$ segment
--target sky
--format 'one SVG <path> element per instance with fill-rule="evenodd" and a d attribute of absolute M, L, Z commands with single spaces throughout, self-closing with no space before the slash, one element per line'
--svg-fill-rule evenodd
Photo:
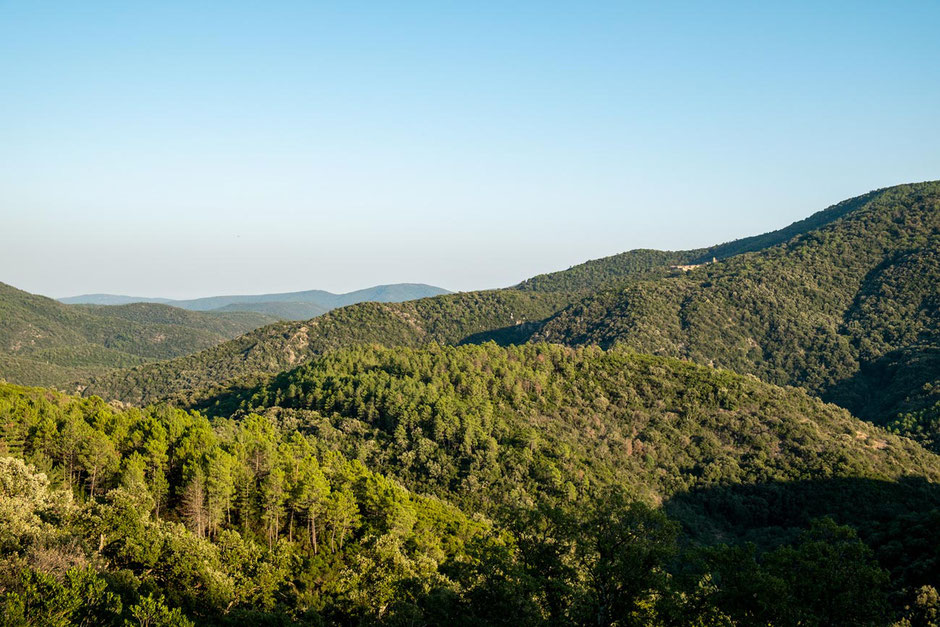
<path fill-rule="evenodd" d="M 93 292 L 185 298 L 217 294 L 323 289 L 340 292 L 383 283 L 424 282 L 459 291 L 506 286 L 536 274 L 635 248 L 681 249 L 705 246 L 778 228 L 851 196 L 898 183 L 940 179 L 940 7 L 937 1 L 719 2 L 243 2 L 236 1 L 60 2 L 0 0 L 0 282 L 54 297 Z"/>

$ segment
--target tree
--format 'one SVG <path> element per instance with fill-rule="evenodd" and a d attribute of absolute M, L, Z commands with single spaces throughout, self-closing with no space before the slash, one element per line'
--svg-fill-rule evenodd
<path fill-rule="evenodd" d="M 138 603 L 130 608 L 130 613 L 133 619 L 125 622 L 126 627 L 193 627 L 194 623 L 184 616 L 179 608 L 168 608 L 162 598 L 155 598 L 152 594 L 140 599 Z"/>
<path fill-rule="evenodd" d="M 926 585 L 916 589 L 914 602 L 912 607 L 907 607 L 907 616 L 898 623 L 898 627 L 940 627 L 940 595 L 934 587 Z"/>
<path fill-rule="evenodd" d="M 223 522 L 230 522 L 231 508 L 235 492 L 235 457 L 221 449 L 215 449 L 209 456 L 206 481 L 208 524 L 209 533 L 214 536 Z"/>
<path fill-rule="evenodd" d="M 358 507 L 352 494 L 343 488 L 333 492 L 328 501 L 327 508 L 327 519 L 331 527 L 330 542 L 331 552 L 335 553 L 337 548 L 342 549 L 345 536 L 348 531 L 357 527 L 360 520 Z"/>
<path fill-rule="evenodd" d="M 192 477 L 185 487 L 182 497 L 182 510 L 189 529 L 199 537 L 205 537 L 208 519 L 206 508 L 204 473 L 198 467 L 194 472 Z"/>
<path fill-rule="evenodd" d="M 134 452 L 129 457 L 125 458 L 121 465 L 121 487 L 140 500 L 140 509 L 148 513 L 154 509 L 154 500 L 148 488 L 145 476 L 146 460 L 138 453 Z"/>
<path fill-rule="evenodd" d="M 627 498 L 621 491 L 609 490 L 593 501 L 586 518 L 579 528 L 582 540 L 578 541 L 576 552 L 580 566 L 587 575 L 588 599 L 593 624 L 600 625 L 648 624 L 654 617 L 654 604 L 667 588 L 668 578 L 665 568 L 667 561 L 677 552 L 676 541 L 679 529 L 676 523 L 669 520 L 663 512 Z"/>
<path fill-rule="evenodd" d="M 15 586 L 15 591 L 10 591 L 0 603 L 0 617 L 7 625 L 33 625 L 47 627 L 66 627 L 74 625 L 90 626 L 111 623 L 121 610 L 121 603 L 118 596 L 108 591 L 106 581 L 91 568 L 70 568 L 61 580 L 50 574 L 23 567 Z"/>
<path fill-rule="evenodd" d="M 263 505 L 264 509 L 262 517 L 266 525 L 266 530 L 269 547 L 270 549 L 279 536 L 280 527 L 284 514 L 284 506 L 286 493 L 285 488 L 285 475 L 282 469 L 276 467 L 270 471 L 264 481 L 262 492 Z"/>
<path fill-rule="evenodd" d="M 327 505 L 330 494 L 330 486 L 315 457 L 310 456 L 302 460 L 299 479 L 295 487 L 293 501 L 304 511 L 307 521 L 308 536 L 313 552 L 317 555 L 318 549 L 317 521 Z"/>
<path fill-rule="evenodd" d="M 113 444 L 108 436 L 98 431 L 86 426 L 79 455 L 79 459 L 87 476 L 89 487 L 89 497 L 94 498 L 102 478 L 106 477 L 118 463 L 119 456 Z"/>
<path fill-rule="evenodd" d="M 779 548 L 766 557 L 766 567 L 771 574 L 786 582 L 789 594 L 781 603 L 797 610 L 801 617 L 800 623 L 836 626 L 883 625 L 887 619 L 887 594 L 888 574 L 879 567 L 870 548 L 863 543 L 852 528 L 838 525 L 830 518 L 813 521 L 811 528 L 802 534 L 798 545 Z"/>

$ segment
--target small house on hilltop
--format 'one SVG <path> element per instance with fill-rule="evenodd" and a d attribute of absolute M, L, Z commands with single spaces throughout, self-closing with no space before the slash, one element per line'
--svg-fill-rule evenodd
<path fill-rule="evenodd" d="M 693 269 L 700 267 L 717 263 L 717 259 L 713 256 L 712 261 L 698 264 L 678 265 L 669 266 L 671 270 L 679 270 L 685 272 L 687 272 Z"/>

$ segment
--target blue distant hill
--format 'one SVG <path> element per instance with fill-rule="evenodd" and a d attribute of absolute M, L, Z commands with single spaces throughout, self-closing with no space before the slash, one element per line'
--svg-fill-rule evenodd
<path fill-rule="evenodd" d="M 402 283 L 376 286 L 342 294 L 337 294 L 322 290 L 311 290 L 294 292 L 250 295 L 224 295 L 185 300 L 106 294 L 89 294 L 57 299 L 64 304 L 121 305 L 140 302 L 165 304 L 193 311 L 247 311 L 267 314 L 287 320 L 305 320 L 322 314 L 332 309 L 362 302 L 401 302 L 451 293 L 443 288 L 424 284 Z"/>

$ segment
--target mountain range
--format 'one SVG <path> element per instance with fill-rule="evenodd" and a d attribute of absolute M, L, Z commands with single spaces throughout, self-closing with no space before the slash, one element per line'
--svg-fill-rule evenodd
<path fill-rule="evenodd" d="M 88 294 L 57 299 L 64 304 L 122 305 L 134 303 L 158 303 L 193 311 L 248 311 L 270 315 L 283 320 L 305 320 L 315 317 L 335 308 L 362 302 L 399 302 L 450 293 L 444 289 L 424 284 L 400 283 L 401 284 L 382 285 L 340 294 L 317 290 L 267 294 L 215 296 L 183 300 L 138 297 L 108 294 Z"/>
<path fill-rule="evenodd" d="M 561 272 L 538 276 L 506 289 L 446 295 L 399 304 L 364 303 L 337 309 L 314 320 L 268 326 L 193 355 L 114 374 L 91 381 L 85 391 L 140 403 L 173 396 L 194 399 L 212 388 L 239 385 L 299 364 L 330 349 L 366 342 L 416 347 L 432 344 L 545 341 L 575 346 L 623 344 L 641 352 L 666 355 L 755 375 L 777 384 L 800 385 L 879 424 L 892 426 L 933 446 L 940 390 L 938 370 L 938 254 L 940 243 L 940 184 L 934 182 L 886 188 L 847 200 L 779 231 L 699 250 L 672 252 L 639 250 L 589 262 Z"/>
<path fill-rule="evenodd" d="M 306 319 L 320 315 L 333 308 L 371 298 L 381 301 L 390 301 L 446 292 L 438 288 L 414 284 L 386 285 L 338 295 L 318 290 L 292 293 L 249 296 L 213 297 L 188 301 L 153 299 L 138 303 L 133 297 L 102 295 L 70 298 L 63 302 L 28 293 L 0 282 L 0 376 L 12 381 L 60 386 L 117 368 L 123 368 L 189 354 L 281 320 Z"/>
<path fill-rule="evenodd" d="M 270 316 L 247 312 L 192 312 L 160 304 L 140 303 L 117 306 L 71 306 L 0 283 L 0 375 L 9 380 L 48 385 L 62 385 L 72 380 L 108 369 L 127 367 L 155 360 L 163 360 L 200 350 L 277 320 Z"/>

